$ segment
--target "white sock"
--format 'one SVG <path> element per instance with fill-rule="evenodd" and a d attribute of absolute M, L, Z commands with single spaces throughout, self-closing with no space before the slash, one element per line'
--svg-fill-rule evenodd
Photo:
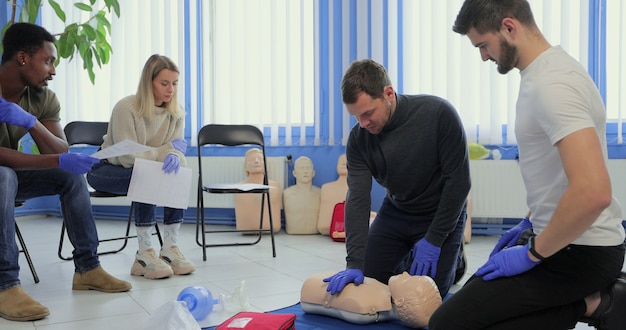
<path fill-rule="evenodd" d="M 147 249 L 152 248 L 152 237 L 151 232 L 152 226 L 135 226 L 136 230 L 138 243 L 138 253 L 140 254 L 144 253 Z"/>
<path fill-rule="evenodd" d="M 180 227 L 180 223 L 177 223 L 173 224 L 167 224 L 163 226 L 163 244 L 162 249 L 168 249 L 177 244 L 178 232 Z"/>

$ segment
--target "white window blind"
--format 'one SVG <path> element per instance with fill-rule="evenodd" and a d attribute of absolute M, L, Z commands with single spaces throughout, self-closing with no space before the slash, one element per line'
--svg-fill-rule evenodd
<path fill-rule="evenodd" d="M 170 57 L 179 67 L 181 74 L 185 66 L 183 40 L 184 33 L 183 28 L 183 2 L 175 1 L 144 0 L 140 1 L 119 1 L 121 8 L 120 18 L 114 15 L 109 16 L 112 27 L 110 42 L 113 50 L 109 64 L 99 69 L 94 60 L 95 85 L 92 85 L 83 67 L 82 59 L 77 55 L 70 61 L 62 60 L 57 69 L 55 78 L 50 84 L 50 88 L 57 94 L 62 108 L 61 120 L 63 125 L 76 120 L 99 121 L 108 121 L 113 107 L 117 101 L 128 95 L 135 94 L 143 65 L 150 55 L 157 53 Z M 54 34 L 62 32 L 65 26 L 57 17 L 47 1 L 42 1 L 41 18 L 41 25 Z M 93 15 L 73 7 L 75 0 L 56 0 L 66 13 L 68 24 L 74 22 L 84 22 Z M 179 83 L 179 101 L 182 105 L 185 101 L 184 89 L 186 88 L 182 74 Z M 104 1 L 98 0 L 93 8 L 104 8 Z"/>
<path fill-rule="evenodd" d="M 212 60 L 203 66 L 205 77 L 210 77 L 211 85 L 205 91 L 209 92 L 202 106 L 205 123 L 232 124 L 250 124 L 270 128 L 270 145 L 295 144 L 305 145 L 304 132 L 307 127 L 313 125 L 316 118 L 314 94 L 314 8 L 314 1 L 270 0 L 261 1 L 231 0 L 227 1 L 209 1 L 203 8 L 205 20 L 204 35 L 205 57 Z M 297 141 L 292 140 L 294 128 L 298 128 L 301 138 Z M 279 127 L 285 127 L 284 141 L 280 141 Z"/>
<path fill-rule="evenodd" d="M 271 145 L 326 145 L 345 144 L 349 130 L 354 123 L 343 107 L 340 88 L 341 78 L 352 60 L 369 57 L 386 65 L 397 92 L 410 94 L 427 93 L 447 98 L 458 109 L 470 140 L 485 144 L 515 144 L 513 124 L 520 75 L 515 70 L 505 76 L 497 73 L 495 64 L 482 62 L 478 52 L 465 37 L 452 32 L 451 28 L 463 0 L 419 0 L 321 1 L 299 0 L 227 1 L 205 0 L 165 1 L 147 0 L 142 1 L 121 1 L 121 18 L 111 17 L 113 28 L 111 43 L 114 52 L 110 64 L 96 71 L 96 85 L 92 86 L 79 58 L 61 63 L 51 87 L 60 96 L 63 123 L 75 120 L 108 120 L 113 105 L 124 96 L 135 93 L 142 65 L 151 54 L 158 53 L 171 57 L 182 69 L 178 95 L 190 118 L 187 134 L 194 140 L 197 130 L 207 123 L 249 123 L 265 129 Z M 586 67 L 588 62 L 589 0 L 530 0 L 537 23 L 550 43 L 560 45 Z M 624 25 L 621 21 L 626 7 L 618 0 L 607 0 L 607 113 L 615 122 L 623 116 L 621 94 L 626 69 L 620 54 L 624 54 Z M 42 4 L 42 25 L 55 34 L 63 28 L 45 0 Z M 70 22 L 88 18 L 84 12 L 73 8 L 73 0 L 60 0 Z"/>

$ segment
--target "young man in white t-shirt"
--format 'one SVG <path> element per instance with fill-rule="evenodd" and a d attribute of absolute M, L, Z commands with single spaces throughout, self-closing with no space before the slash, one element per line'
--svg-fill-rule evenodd
<path fill-rule="evenodd" d="M 468 37 L 479 50 L 483 61 L 492 60 L 497 64 L 499 73 L 505 74 L 514 68 L 520 69 L 521 79 L 519 96 L 517 101 L 515 131 L 518 142 L 520 167 L 528 195 L 527 201 L 531 217 L 503 236 L 485 265 L 478 269 L 474 277 L 436 312 L 431 319 L 428 329 L 571 329 L 581 319 L 600 329 L 626 329 L 626 281 L 620 277 L 624 259 L 624 231 L 620 206 L 612 195 L 610 178 L 606 166 L 607 159 L 605 110 L 600 94 L 585 69 L 560 47 L 550 45 L 536 25 L 527 0 L 465 0 L 452 30 Z"/>

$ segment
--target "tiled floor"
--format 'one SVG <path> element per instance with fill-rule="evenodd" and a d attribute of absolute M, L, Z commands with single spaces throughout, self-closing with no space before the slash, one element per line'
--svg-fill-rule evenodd
<path fill-rule="evenodd" d="M 20 256 L 22 286 L 32 296 L 50 309 L 51 315 L 36 322 L 13 322 L 0 318 L 0 329 L 33 329 L 58 330 L 143 329 L 154 311 L 168 302 L 174 301 L 181 290 L 190 285 L 206 286 L 214 296 L 232 293 L 245 279 L 245 289 L 253 311 L 269 311 L 293 305 L 299 301 L 300 288 L 305 279 L 317 272 L 344 269 L 345 246 L 320 235 L 287 235 L 283 231 L 276 236 L 277 257 L 272 259 L 270 237 L 265 235 L 261 242 L 253 246 L 209 248 L 207 261 L 202 261 L 202 249 L 195 244 L 195 224 L 183 224 L 179 241 L 182 252 L 198 266 L 195 273 L 185 276 L 176 276 L 160 280 L 149 280 L 129 274 L 137 241 L 131 240 L 128 247 L 118 254 L 101 256 L 101 263 L 108 272 L 133 284 L 132 290 L 126 293 L 103 293 L 92 291 L 71 291 L 71 284 L 74 267 L 71 261 L 62 261 L 56 256 L 61 220 L 55 217 L 45 218 L 28 216 L 17 219 L 41 280 L 38 284 L 34 282 L 24 257 Z M 468 272 L 462 282 L 484 262 L 498 237 L 475 235 L 466 247 L 468 262 Z M 236 303 L 228 302 L 224 311 L 219 305 L 200 325 L 207 326 L 218 324 L 239 310 Z M 125 222 L 98 220 L 98 226 L 101 238 L 119 235 L 124 231 Z M 582 323 L 577 329 L 591 329 Z M 70 253 L 69 243 L 64 254 Z M 251 238 L 237 235 L 233 238 Z M 459 289 L 457 284 L 452 291 Z M 105 248 L 110 245 L 100 245 Z"/>

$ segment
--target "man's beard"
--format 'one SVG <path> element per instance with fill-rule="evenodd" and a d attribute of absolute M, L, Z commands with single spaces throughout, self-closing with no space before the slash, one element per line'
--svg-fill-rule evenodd
<path fill-rule="evenodd" d="M 501 38 L 500 43 L 501 55 L 498 61 L 497 69 L 500 74 L 505 74 L 514 68 L 514 63 L 516 59 L 517 55 L 517 48 L 509 43 L 503 38 Z"/>

